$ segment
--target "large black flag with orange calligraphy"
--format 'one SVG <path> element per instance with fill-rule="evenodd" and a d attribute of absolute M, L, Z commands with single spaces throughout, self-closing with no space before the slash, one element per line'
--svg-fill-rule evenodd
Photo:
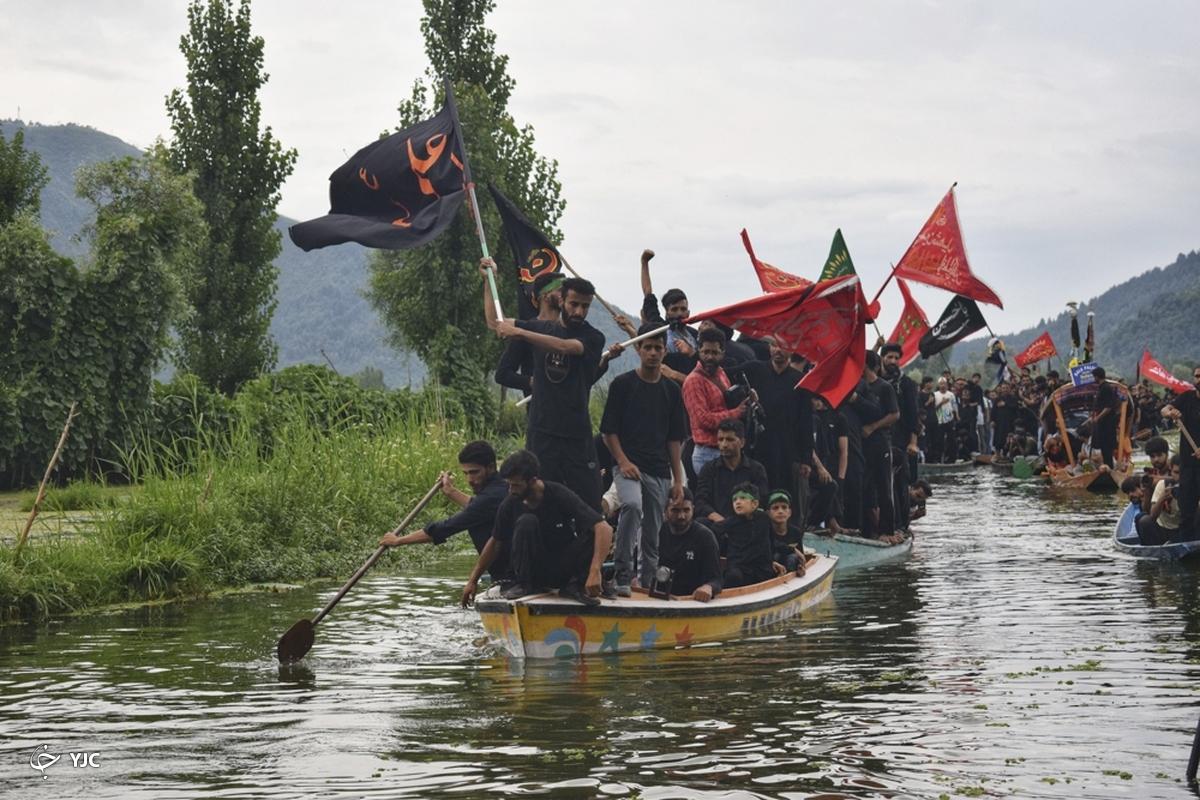
<path fill-rule="evenodd" d="M 330 176 L 330 211 L 327 215 L 291 226 L 288 231 L 294 243 L 305 251 L 352 241 L 372 248 L 403 249 L 420 246 L 440 234 L 453 220 L 464 200 L 464 177 L 462 144 L 456 128 L 452 108 L 448 104 L 434 117 L 372 143 L 357 152 Z"/>
<path fill-rule="evenodd" d="M 562 271 L 563 260 L 557 249 L 542 232 L 535 227 L 514 203 L 510 200 L 493 184 L 489 184 L 489 189 L 500 213 L 506 239 L 512 251 L 515 260 L 518 283 L 517 291 L 518 319 L 530 319 L 538 314 L 530 299 L 529 291 L 538 275 Z"/>

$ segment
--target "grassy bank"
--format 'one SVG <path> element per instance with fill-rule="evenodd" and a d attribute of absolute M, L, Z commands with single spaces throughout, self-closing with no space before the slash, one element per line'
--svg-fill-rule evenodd
<path fill-rule="evenodd" d="M 347 577 L 374 548 L 378 539 L 425 493 L 440 471 L 454 465 L 456 452 L 469 437 L 461 420 L 446 419 L 434 403 L 363 420 L 354 416 L 315 420 L 311 413 L 291 413 L 264 438 L 261 428 L 238 423 L 214 436 L 204 433 L 166 445 L 148 442 L 129 454 L 125 468 L 136 477 L 138 488 L 112 503 L 109 493 L 82 488 L 73 495 L 90 498 L 91 525 L 85 534 L 56 532 L 53 526 L 38 526 L 20 556 L 8 545 L 0 555 L 0 617 L 6 620 L 31 619 L 108 604 L 186 596 L 254 583 L 294 582 L 324 577 Z M 393 565 L 432 554 L 410 548 L 384 561 Z M 448 509 L 440 497 L 417 523 Z"/>

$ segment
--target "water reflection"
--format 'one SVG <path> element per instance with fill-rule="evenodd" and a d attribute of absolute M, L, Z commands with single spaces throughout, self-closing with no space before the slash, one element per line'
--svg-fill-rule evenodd
<path fill-rule="evenodd" d="M 318 628 L 314 649 L 302 663 L 280 668 L 272 656 L 277 635 L 321 605 L 332 588 L 222 599 L 0 629 L 0 780 L 21 797 L 96 796 L 467 796 L 532 793 L 558 797 L 826 797 L 1028 796 L 1033 797 L 1177 797 L 1197 714 L 1198 572 L 1133 561 L 1112 551 L 1108 541 L 1119 507 L 1113 497 L 1070 496 L 983 472 L 934 478 L 935 498 L 907 562 L 837 576 L 832 599 L 755 638 L 711 646 L 581 660 L 525 662 L 506 659 L 481 640 L 477 616 L 454 605 L 466 561 L 414 575 L 368 577 Z M 101 767 L 83 771 L 56 764 L 42 781 L 27 759 L 42 742 L 56 751 L 99 750 Z"/>

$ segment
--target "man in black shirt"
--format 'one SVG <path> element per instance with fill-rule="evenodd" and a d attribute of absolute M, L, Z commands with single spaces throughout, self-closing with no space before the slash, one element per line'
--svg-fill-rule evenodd
<path fill-rule="evenodd" d="M 566 278 L 562 282 L 561 315 L 560 320 L 498 320 L 489 290 L 483 290 L 486 323 L 505 339 L 520 338 L 535 349 L 531 404 L 528 418 L 527 447 L 538 456 L 542 471 L 547 479 L 563 483 L 599 512 L 601 505 L 600 477 L 589 411 L 590 391 L 604 345 L 604 335 L 585 321 L 595 293 L 592 283 L 578 278 Z M 492 259 L 482 259 L 482 269 L 495 268 Z"/>
<path fill-rule="evenodd" d="M 1180 462 L 1180 478 L 1176 490 L 1176 500 L 1181 516 L 1179 541 L 1188 541 L 1200 538 L 1200 527 L 1197 523 L 1197 508 L 1200 503 L 1200 447 L 1196 447 L 1193 442 L 1200 443 L 1196 438 L 1200 433 L 1200 366 L 1193 370 L 1194 389 L 1180 394 L 1161 410 L 1162 417 L 1174 420 L 1181 429 L 1179 458 Z"/>
<path fill-rule="evenodd" d="M 756 391 L 764 416 L 764 432 L 756 439 L 751 455 L 765 467 L 770 490 L 785 489 L 792 497 L 802 497 L 799 487 L 801 482 L 807 483 L 811 471 L 813 426 L 810 392 L 795 388 L 803 375 L 790 365 L 790 352 L 770 341 L 770 362 L 752 361 L 742 364 L 739 368 L 748 385 Z"/>
<path fill-rule="evenodd" d="M 667 508 L 667 518 L 659 533 L 659 564 L 672 570 L 671 592 L 675 595 L 690 595 L 697 601 L 706 602 L 719 593 L 723 585 L 721 571 L 719 547 L 714 535 L 708 528 L 694 520 L 693 494 L 684 486 L 680 497 L 670 502 Z"/>
<path fill-rule="evenodd" d="M 1092 444 L 1093 448 L 1101 452 L 1104 463 L 1111 468 L 1114 462 L 1114 455 L 1118 446 L 1118 427 L 1121 403 L 1115 384 L 1107 382 L 1105 370 L 1098 366 L 1092 373 L 1099 387 L 1095 396 L 1091 418 L 1093 423 Z"/>
<path fill-rule="evenodd" d="M 865 381 L 860 381 L 853 392 L 844 399 L 839 409 L 845 418 L 848 444 L 848 460 L 846 474 L 842 488 L 842 511 L 841 524 L 850 529 L 861 530 L 863 526 L 865 460 L 864 443 L 864 428 L 868 421 L 878 419 L 881 414 L 878 403 L 873 393 L 868 391 Z"/>
<path fill-rule="evenodd" d="M 399 529 L 388 533 L 380 540 L 379 545 L 391 547 L 427 543 L 440 545 L 457 533 L 466 530 L 479 554 L 491 536 L 497 511 L 508 492 L 506 483 L 497 473 L 495 451 L 487 441 L 470 441 L 458 454 L 459 464 L 474 495 L 470 497 L 455 487 L 449 471 L 441 474 L 441 493 L 463 509 L 446 519 L 427 524 L 423 529 L 401 536 Z M 501 549 L 491 565 L 490 573 L 495 581 L 508 577 L 509 563 L 507 550 Z"/>
<path fill-rule="evenodd" d="M 760 500 L 768 495 L 769 487 L 765 470 L 762 465 L 744 455 L 745 436 L 741 420 L 727 419 L 718 424 L 717 441 L 720 456 L 707 463 L 701 470 L 697 478 L 696 511 L 701 517 L 715 523 L 733 516 L 733 488 L 740 484 L 748 483 L 757 487 Z"/>
<path fill-rule="evenodd" d="M 895 531 L 894 496 L 892 485 L 891 427 L 899 421 L 900 415 L 895 389 L 878 375 L 882 367 L 879 355 L 869 351 L 864 365 L 864 380 L 880 411 L 878 418 L 865 421 L 862 427 L 864 456 L 866 468 L 864 476 L 864 501 L 865 517 L 864 534 L 875 537 L 891 537 Z"/>
<path fill-rule="evenodd" d="M 610 385 L 600 428 L 615 465 L 613 478 L 621 505 L 616 535 L 615 582 L 617 595 L 629 596 L 634 570 L 633 558 L 635 541 L 640 542 L 637 575 L 642 586 L 650 586 L 658 561 L 658 534 L 663 518 L 668 492 L 676 499 L 681 495 L 684 479 L 681 450 L 686 431 L 682 394 L 678 385 L 660 374 L 666 343 L 665 333 L 643 340 L 635 345 L 641 366 L 615 378 Z M 638 333 L 644 334 L 654 329 L 654 323 L 644 323 Z"/>
<path fill-rule="evenodd" d="M 654 294 L 649 269 L 649 261 L 655 257 L 654 250 L 646 249 L 641 256 L 641 285 L 644 297 L 641 315 L 643 323 L 652 323 L 659 327 L 669 324 L 671 328 L 667 333 L 667 343 L 662 370 L 664 375 L 680 385 L 695 367 L 698 360 L 698 331 L 683 324 L 689 315 L 689 306 L 686 294 L 679 288 L 671 288 L 662 296 L 663 314 L 659 311 L 658 300 Z"/>
<path fill-rule="evenodd" d="M 501 549 L 507 546 L 516 583 L 504 591 L 503 597 L 513 599 L 542 590 L 558 589 L 560 595 L 587 605 L 598 605 L 601 588 L 601 566 L 612 544 L 612 529 L 595 510 L 562 484 L 541 480 L 537 456 L 523 449 L 508 457 L 501 466 L 500 475 L 508 485 L 508 495 L 498 509 L 492 534 L 479 556 L 462 593 L 462 603 L 465 608 L 474 598 L 479 578 L 490 566 Z"/>
<path fill-rule="evenodd" d="M 903 529 L 908 527 L 909 513 L 908 491 L 911 480 L 915 478 L 915 472 L 909 471 L 918 453 L 917 443 L 919 422 L 918 411 L 917 387 L 914 381 L 902 373 L 899 364 L 902 352 L 901 345 L 885 344 L 881 352 L 885 379 L 896 392 L 900 417 L 890 429 L 894 479 L 893 490 L 893 507 L 895 511 L 896 527 Z"/>
<path fill-rule="evenodd" d="M 846 418 L 841 411 L 831 408 L 822 396 L 814 395 L 812 400 L 814 412 L 814 451 L 813 456 L 815 473 L 812 480 L 816 483 L 813 502 L 808 517 L 808 524 L 815 526 L 823 523 L 830 534 L 842 533 L 840 521 L 843 517 L 841 505 L 842 488 L 846 481 L 849 459 L 849 441 Z"/>

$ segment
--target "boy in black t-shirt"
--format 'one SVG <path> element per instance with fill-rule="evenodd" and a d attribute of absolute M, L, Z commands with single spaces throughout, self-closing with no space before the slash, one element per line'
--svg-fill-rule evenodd
<path fill-rule="evenodd" d="M 726 557 L 724 580 L 725 589 L 760 583 L 786 571 L 784 567 L 773 562 L 773 535 L 771 529 L 771 522 L 766 513 L 759 509 L 758 488 L 755 484 L 746 482 L 735 486 L 732 494 L 733 516 L 717 524 L 716 532 L 721 541 L 722 550 Z"/>
<path fill-rule="evenodd" d="M 503 547 L 507 546 L 516 583 L 502 594 L 507 600 L 548 589 L 558 589 L 560 595 L 587 605 L 598 605 L 601 588 L 601 566 L 611 547 L 612 530 L 602 517 L 565 486 L 540 479 L 538 459 L 533 453 L 523 450 L 513 454 L 501 464 L 500 475 L 508 485 L 509 494 L 499 507 L 492 536 L 480 554 L 462 594 L 464 608 L 473 600 L 479 578 Z"/>
<path fill-rule="evenodd" d="M 784 489 L 771 492 L 768 502 L 768 513 L 771 523 L 774 562 L 784 565 L 785 570 L 797 572 L 802 575 L 804 562 L 803 549 L 804 530 L 791 522 L 792 514 L 791 496 Z"/>

